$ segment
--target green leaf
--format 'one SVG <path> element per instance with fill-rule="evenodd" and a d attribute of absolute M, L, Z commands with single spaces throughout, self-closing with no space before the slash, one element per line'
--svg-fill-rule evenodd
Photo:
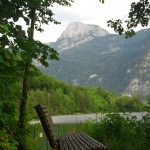
<path fill-rule="evenodd" d="M 99 0 L 99 2 L 104 3 L 104 0 Z"/>
<path fill-rule="evenodd" d="M 3 23 L 2 28 L 3 30 L 8 33 L 9 29 L 8 25 L 4 24 Z"/>
<path fill-rule="evenodd" d="M 26 23 L 26 25 L 29 25 L 30 23 L 30 19 L 26 17 L 23 17 L 23 18 Z"/>
<path fill-rule="evenodd" d="M 9 45 L 9 41 L 7 36 L 6 35 L 2 35 L 4 36 L 0 37 L 0 45 L 3 47 L 7 45 Z"/>
<path fill-rule="evenodd" d="M 17 14 L 13 16 L 13 21 L 16 22 L 19 20 L 19 16 Z"/>

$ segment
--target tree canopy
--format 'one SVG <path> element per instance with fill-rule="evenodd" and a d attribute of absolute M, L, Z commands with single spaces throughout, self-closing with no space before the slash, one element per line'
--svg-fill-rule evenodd
<path fill-rule="evenodd" d="M 20 88 L 17 92 L 20 98 L 19 103 L 20 101 L 19 116 L 19 131 L 18 135 L 22 136 L 18 140 L 19 145 L 18 148 L 22 150 L 28 148 L 26 140 L 26 126 L 27 122 L 26 107 L 28 97 L 29 85 L 29 79 L 31 68 L 34 67 L 32 63 L 34 59 L 38 60 L 40 63 L 46 67 L 48 66 L 48 60 L 54 59 L 58 60 L 58 54 L 56 50 L 40 42 L 41 41 L 34 40 L 34 30 L 41 32 L 43 31 L 42 26 L 43 24 L 47 24 L 52 21 L 55 25 L 61 23 L 54 19 L 54 15 L 51 9 L 54 5 L 56 3 L 63 6 L 70 6 L 73 0 L 26 0 L 22 1 L 18 0 L 0 0 L 0 16 L 0 75 L 0 82 L 1 80 L 0 87 L 2 89 L 9 89 L 9 92 L 13 91 L 15 93 L 13 89 L 7 88 L 12 86 L 10 85 L 13 84 L 13 88 L 17 90 L 16 85 L 18 81 L 21 83 Z M 17 23 L 21 18 L 26 25 L 27 30 L 25 30 Z M 0 98 L 6 98 L 9 105 L 10 97 L 5 95 L 6 91 L 4 92 L 0 92 L 1 95 Z M 3 113 L 3 108 L 2 111 Z"/>
<path fill-rule="evenodd" d="M 108 26 L 109 26 L 114 29 L 114 31 L 120 35 L 125 34 L 127 38 L 132 36 L 135 35 L 135 29 L 138 25 L 142 25 L 140 26 L 144 27 L 149 25 L 150 17 L 150 4 L 148 0 L 140 0 L 140 1 L 136 3 L 137 2 L 133 2 L 132 1 L 131 6 L 128 16 L 128 19 L 124 21 L 123 21 L 120 19 L 115 20 L 113 19 L 114 20 L 109 20 L 108 22 Z"/>

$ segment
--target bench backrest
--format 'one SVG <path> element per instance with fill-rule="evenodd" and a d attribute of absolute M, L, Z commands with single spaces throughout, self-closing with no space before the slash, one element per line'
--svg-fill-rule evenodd
<path fill-rule="evenodd" d="M 42 125 L 46 135 L 48 139 L 49 143 L 52 148 L 56 148 L 57 147 L 57 143 L 56 139 L 54 135 L 54 128 L 51 116 L 49 115 L 47 110 L 46 107 L 44 107 L 39 104 L 35 106 L 34 107 L 37 113 Z"/>

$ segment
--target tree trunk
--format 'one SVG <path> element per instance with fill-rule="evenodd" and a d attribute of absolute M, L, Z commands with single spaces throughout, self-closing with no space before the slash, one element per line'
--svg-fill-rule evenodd
<path fill-rule="evenodd" d="M 27 62 L 25 65 L 24 71 L 23 84 L 22 82 L 23 87 L 22 92 L 22 97 L 20 105 L 20 112 L 19 121 L 20 135 L 21 139 L 19 139 L 19 143 L 18 150 L 27 150 L 27 146 L 28 147 L 26 143 L 27 143 L 26 140 L 26 106 L 27 102 L 28 88 L 28 79 L 29 65 Z"/>
<path fill-rule="evenodd" d="M 29 73 L 31 62 L 29 61 L 30 62 L 26 62 L 24 68 L 23 82 L 22 85 L 22 96 L 20 104 L 19 121 L 19 126 L 21 133 L 20 131 L 21 137 L 20 135 L 21 139 L 19 139 L 19 143 L 18 150 L 28 150 L 26 135 L 27 135 L 26 126 L 26 120 L 27 122 L 26 117 L 27 117 L 26 113 L 26 109 L 28 94 L 28 85 L 29 87 L 28 83 Z M 31 32 L 29 36 L 32 40 L 33 39 L 34 33 L 35 16 L 35 9 L 31 9 L 31 27 L 30 25 Z"/>

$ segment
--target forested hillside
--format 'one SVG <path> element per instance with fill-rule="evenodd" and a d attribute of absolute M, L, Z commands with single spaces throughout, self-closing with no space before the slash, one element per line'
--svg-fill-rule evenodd
<path fill-rule="evenodd" d="M 49 76 L 44 74 L 38 70 L 36 70 L 35 75 L 31 78 L 30 79 L 30 86 L 29 103 L 29 107 L 32 107 L 38 103 L 42 104 L 47 106 L 51 114 L 65 114 L 84 113 L 103 112 L 124 111 L 141 111 L 143 106 L 142 101 L 142 100 L 139 95 L 136 95 L 132 97 L 131 98 L 127 96 L 117 97 L 115 94 L 108 91 L 102 88 L 95 88 L 84 86 L 73 86 L 57 80 Z"/>

